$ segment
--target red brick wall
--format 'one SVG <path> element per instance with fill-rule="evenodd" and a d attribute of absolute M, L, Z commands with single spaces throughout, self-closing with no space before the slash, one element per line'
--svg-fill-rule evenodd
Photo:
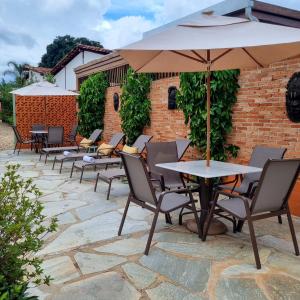
<path fill-rule="evenodd" d="M 21 134 L 23 138 L 30 137 L 30 131 L 33 124 L 44 124 L 47 126 L 63 126 L 65 138 L 67 138 L 70 132 L 73 125 L 77 121 L 76 112 L 76 96 L 24 96 L 16 95 L 16 123 L 17 127 Z"/>

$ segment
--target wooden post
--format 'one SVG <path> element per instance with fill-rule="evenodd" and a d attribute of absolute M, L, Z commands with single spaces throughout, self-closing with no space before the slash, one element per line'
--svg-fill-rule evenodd
<path fill-rule="evenodd" d="M 211 124 L 210 117 L 211 97 L 211 67 L 210 54 L 210 50 L 207 50 L 207 63 L 208 61 L 207 70 L 207 140 L 206 159 L 206 166 L 208 167 L 210 166 L 211 150 Z"/>

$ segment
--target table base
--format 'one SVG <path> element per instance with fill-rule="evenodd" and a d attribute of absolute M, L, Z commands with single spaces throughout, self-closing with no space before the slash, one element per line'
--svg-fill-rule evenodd
<path fill-rule="evenodd" d="M 208 232 L 208 235 L 218 235 L 223 234 L 227 232 L 227 228 L 225 224 L 224 223 L 217 219 L 213 218 L 210 225 Z M 196 233 L 198 233 L 197 225 L 195 219 L 190 219 L 186 221 L 186 226 L 189 231 Z"/>

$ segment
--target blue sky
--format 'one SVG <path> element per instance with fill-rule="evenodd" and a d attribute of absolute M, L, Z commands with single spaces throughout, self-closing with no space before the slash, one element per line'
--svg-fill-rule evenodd
<path fill-rule="evenodd" d="M 13 60 L 21 63 L 26 62 L 36 66 L 42 55 L 46 51 L 46 47 L 56 36 L 68 34 L 78 37 L 82 36 L 99 41 L 107 48 L 114 49 L 125 45 L 141 38 L 144 32 L 211 5 L 222 1 L 219 0 L 106 0 L 0 0 L 0 78 L 8 61 Z M 300 0 L 264 0 L 264 1 L 300 10 Z"/>

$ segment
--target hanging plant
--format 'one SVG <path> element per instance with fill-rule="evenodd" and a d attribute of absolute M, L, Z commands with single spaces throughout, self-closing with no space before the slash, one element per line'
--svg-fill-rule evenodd
<path fill-rule="evenodd" d="M 80 110 L 78 115 L 79 121 L 79 125 L 78 130 L 81 135 L 87 137 L 96 129 L 103 129 L 104 125 L 105 102 L 106 90 L 108 88 L 109 84 L 104 73 L 101 72 L 94 75 L 89 76 L 88 79 L 83 82 L 80 88 L 80 95 L 78 98 L 79 106 Z"/>
<path fill-rule="evenodd" d="M 120 110 L 121 126 L 123 131 L 127 138 L 127 144 L 132 145 L 138 136 L 143 133 L 144 126 L 150 125 L 150 120 L 151 102 L 149 98 L 149 95 L 151 83 L 151 78 L 149 74 L 145 74 L 141 73 L 139 74 L 134 72 L 133 69 L 129 68 L 126 76 L 124 84 L 122 85 L 121 106 Z"/>
<path fill-rule="evenodd" d="M 226 143 L 226 139 L 232 130 L 232 109 L 237 99 L 236 95 L 239 87 L 238 82 L 239 70 L 227 70 L 225 71 L 216 71 L 211 73 L 211 158 L 215 160 L 226 161 L 231 156 L 236 158 L 239 148 L 238 146 Z M 206 142 L 206 135 L 207 131 L 206 124 L 207 117 L 206 100 L 207 89 L 206 86 L 206 72 L 201 72 L 197 73 L 180 73 L 180 89 L 177 94 L 177 102 L 178 108 L 182 110 L 184 114 L 186 124 L 190 124 L 190 133 L 189 137 L 194 145 L 199 149 L 204 159 L 205 158 Z"/>

